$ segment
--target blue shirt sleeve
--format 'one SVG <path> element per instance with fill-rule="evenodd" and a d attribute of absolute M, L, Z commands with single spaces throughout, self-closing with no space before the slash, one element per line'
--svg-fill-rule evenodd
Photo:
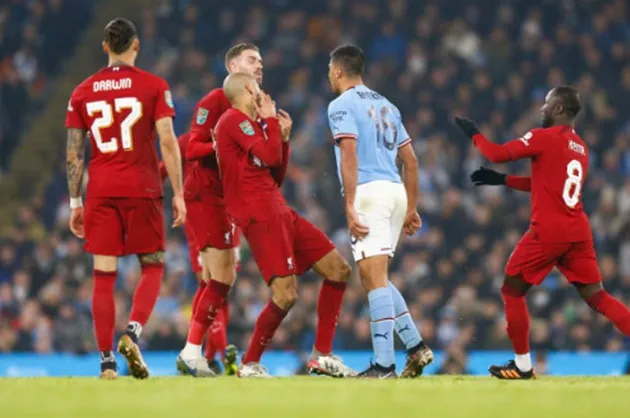
<path fill-rule="evenodd" d="M 398 119 L 397 135 L 396 142 L 398 145 L 398 149 L 410 143 L 411 141 L 410 137 L 404 125 L 400 111 L 396 108 L 396 112 Z"/>
<path fill-rule="evenodd" d="M 357 140 L 358 136 L 358 127 L 354 116 L 351 110 L 350 103 L 337 99 L 330 103 L 328 110 L 329 125 L 331 130 L 332 135 L 336 143 L 345 138 Z"/>

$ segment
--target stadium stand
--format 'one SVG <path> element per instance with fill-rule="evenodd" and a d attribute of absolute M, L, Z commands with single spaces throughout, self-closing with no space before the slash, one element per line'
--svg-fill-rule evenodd
<path fill-rule="evenodd" d="M 507 256 L 528 224 L 528 195 L 496 188 L 473 189 L 467 175 L 485 162 L 450 122 L 451 114 L 473 116 L 487 135 L 499 142 L 519 136 L 537 124 L 542 96 L 552 86 L 567 82 L 578 86 L 587 104 L 578 129 L 591 149 L 592 163 L 583 199 L 592 222 L 603 277 L 609 290 L 630 305 L 630 125 L 626 113 L 630 98 L 630 11 L 625 0 L 557 1 L 468 0 L 463 8 L 460 1 L 342 0 L 297 2 L 277 0 L 225 2 L 158 0 L 143 10 L 139 20 L 142 48 L 139 65 L 169 79 L 178 113 L 176 132 L 185 132 L 195 103 L 206 91 L 219 86 L 224 75 L 223 54 L 231 44 L 247 39 L 260 45 L 265 62 L 264 88 L 294 117 L 293 152 L 285 192 L 291 204 L 325 230 L 350 259 L 348 243 L 325 108 L 331 97 L 326 80 L 328 52 L 341 42 L 361 44 L 369 58 L 367 83 L 399 104 L 419 158 L 421 192 L 418 204 L 425 226 L 416 236 L 406 240 L 394 264 L 393 282 L 403 291 L 429 345 L 449 351 L 442 372 L 465 372 L 467 350 L 509 349 L 498 288 Z M 90 320 L 90 259 L 68 231 L 67 193 L 61 159 L 45 190 L 24 200 L 11 223 L 11 233 L 0 246 L 0 351 L 83 352 L 94 349 Z M 0 7 L 0 22 L 5 21 L 1 56 L 11 51 L 0 72 L 0 124 L 2 155 L 19 139 L 30 111 L 42 96 L 42 81 L 60 72 L 63 56 L 49 56 L 46 48 L 27 42 L 33 29 L 44 39 L 47 24 L 33 25 L 33 15 L 55 22 L 53 5 L 92 4 L 77 0 L 49 1 L 43 11 L 28 5 L 45 3 L 14 1 L 17 6 Z M 589 310 L 555 270 L 543 285 L 531 292 L 532 344 L 535 350 L 619 351 L 630 346 L 610 325 Z M 194 284 L 181 231 L 174 231 L 168 241 L 167 272 L 158 306 L 141 342 L 148 350 L 175 350 L 183 345 Z M 244 268 L 231 295 L 232 313 L 228 340 L 243 347 L 268 293 L 245 247 Z M 312 346 L 318 282 L 308 275 L 301 281 L 300 300 L 273 340 L 273 348 L 303 350 Z M 347 293 L 336 342 L 338 349 L 369 349 L 370 343 L 365 298 L 355 278 Z M 116 302 L 122 317 L 139 274 L 135 260 L 122 260 Z M 525 174 L 528 165 L 513 164 L 502 169 Z M 79 21 L 75 13 L 88 13 L 83 7 L 66 13 Z M 125 330 L 121 319 L 117 331 Z"/>

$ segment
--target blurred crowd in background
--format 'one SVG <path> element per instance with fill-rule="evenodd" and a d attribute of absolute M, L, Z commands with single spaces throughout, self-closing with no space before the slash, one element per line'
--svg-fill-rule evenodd
<path fill-rule="evenodd" d="M 225 75 L 223 54 L 234 43 L 247 40 L 260 46 L 265 66 L 264 87 L 294 119 L 291 163 L 284 189 L 288 202 L 332 237 L 339 249 L 352 260 L 325 109 L 332 97 L 326 78 L 329 51 L 343 42 L 360 44 L 368 58 L 366 83 L 392 100 L 401 110 L 420 162 L 420 193 L 418 207 L 424 223 L 420 233 L 401 242 L 390 277 L 406 296 L 427 344 L 450 353 L 442 371 L 464 373 L 468 349 L 509 349 L 499 292 L 505 261 L 528 224 L 529 195 L 500 188 L 474 189 L 467 175 L 487 163 L 449 122 L 454 114 L 475 118 L 486 135 L 499 143 L 520 136 L 539 123 L 539 108 L 548 89 L 563 83 L 577 85 L 585 103 L 578 130 L 591 150 L 591 169 L 582 196 L 593 227 L 603 279 L 608 290 L 630 305 L 630 118 L 630 9 L 625 0 L 467 0 L 414 1 L 410 0 L 233 1 L 156 0 L 138 22 L 142 50 L 137 64 L 169 80 L 178 114 L 176 132 L 185 133 L 195 104 L 210 89 L 220 86 Z M 67 228 L 69 209 L 62 161 L 46 192 L 25 203 L 17 216 L 13 235 L 0 244 L 0 351 L 83 352 L 95 349 L 90 316 L 91 260 Z M 91 3 L 78 0 L 14 1 L 0 8 L 0 147 L 5 163 L 31 113 L 36 112 L 50 78 L 55 76 L 86 23 Z M 604 319 L 592 313 L 555 269 L 543 285 L 529 293 L 533 350 L 621 350 L 630 346 Z M 191 273 L 182 231 L 170 230 L 167 249 L 167 273 L 156 310 L 141 342 L 149 350 L 174 350 L 183 346 L 195 283 Z M 269 294 L 244 244 L 243 269 L 232 292 L 229 341 L 243 347 Z M 318 281 L 308 273 L 301 281 L 299 301 L 275 337 L 271 348 L 305 350 L 313 344 Z M 335 349 L 369 349 L 371 336 L 364 295 L 355 276 L 347 292 L 335 343 Z M 117 299 L 119 332 L 124 330 L 132 290 L 139 277 L 138 263 L 131 257 L 120 262 Z M 528 173 L 528 162 L 497 167 L 512 173 Z"/>

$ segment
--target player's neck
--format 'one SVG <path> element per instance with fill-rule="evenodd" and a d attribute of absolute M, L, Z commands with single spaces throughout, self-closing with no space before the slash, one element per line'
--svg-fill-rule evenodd
<path fill-rule="evenodd" d="M 257 119 L 257 115 L 256 111 L 249 106 L 245 104 L 242 104 L 236 103 L 232 106 L 236 109 L 240 111 L 249 117 L 250 119 L 255 120 Z"/>
<path fill-rule="evenodd" d="M 123 55 L 114 55 L 109 57 L 108 67 L 117 66 L 134 66 L 134 61 L 135 61 L 132 57 L 128 57 Z"/>
<path fill-rule="evenodd" d="M 341 85 L 341 92 L 343 93 L 350 89 L 355 88 L 353 87 L 359 86 L 364 84 L 362 79 L 363 78 L 359 77 L 358 78 L 354 78 L 346 80 L 344 80 L 340 83 Z"/>

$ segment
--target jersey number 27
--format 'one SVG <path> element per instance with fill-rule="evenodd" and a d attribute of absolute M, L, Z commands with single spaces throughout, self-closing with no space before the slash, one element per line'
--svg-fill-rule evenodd
<path fill-rule="evenodd" d="M 90 129 L 91 134 L 95 141 L 97 147 L 101 153 L 112 153 L 118 151 L 119 146 L 117 137 L 104 138 L 101 131 L 112 126 L 114 122 L 114 112 L 119 113 L 125 110 L 130 110 L 130 112 L 120 124 L 120 140 L 123 150 L 128 151 L 133 150 L 133 145 L 132 128 L 143 115 L 142 104 L 136 97 L 125 97 L 121 98 L 115 98 L 113 106 L 105 100 L 86 103 L 86 109 L 89 116 L 93 118 L 96 114 L 100 115 L 94 119 Z"/>

